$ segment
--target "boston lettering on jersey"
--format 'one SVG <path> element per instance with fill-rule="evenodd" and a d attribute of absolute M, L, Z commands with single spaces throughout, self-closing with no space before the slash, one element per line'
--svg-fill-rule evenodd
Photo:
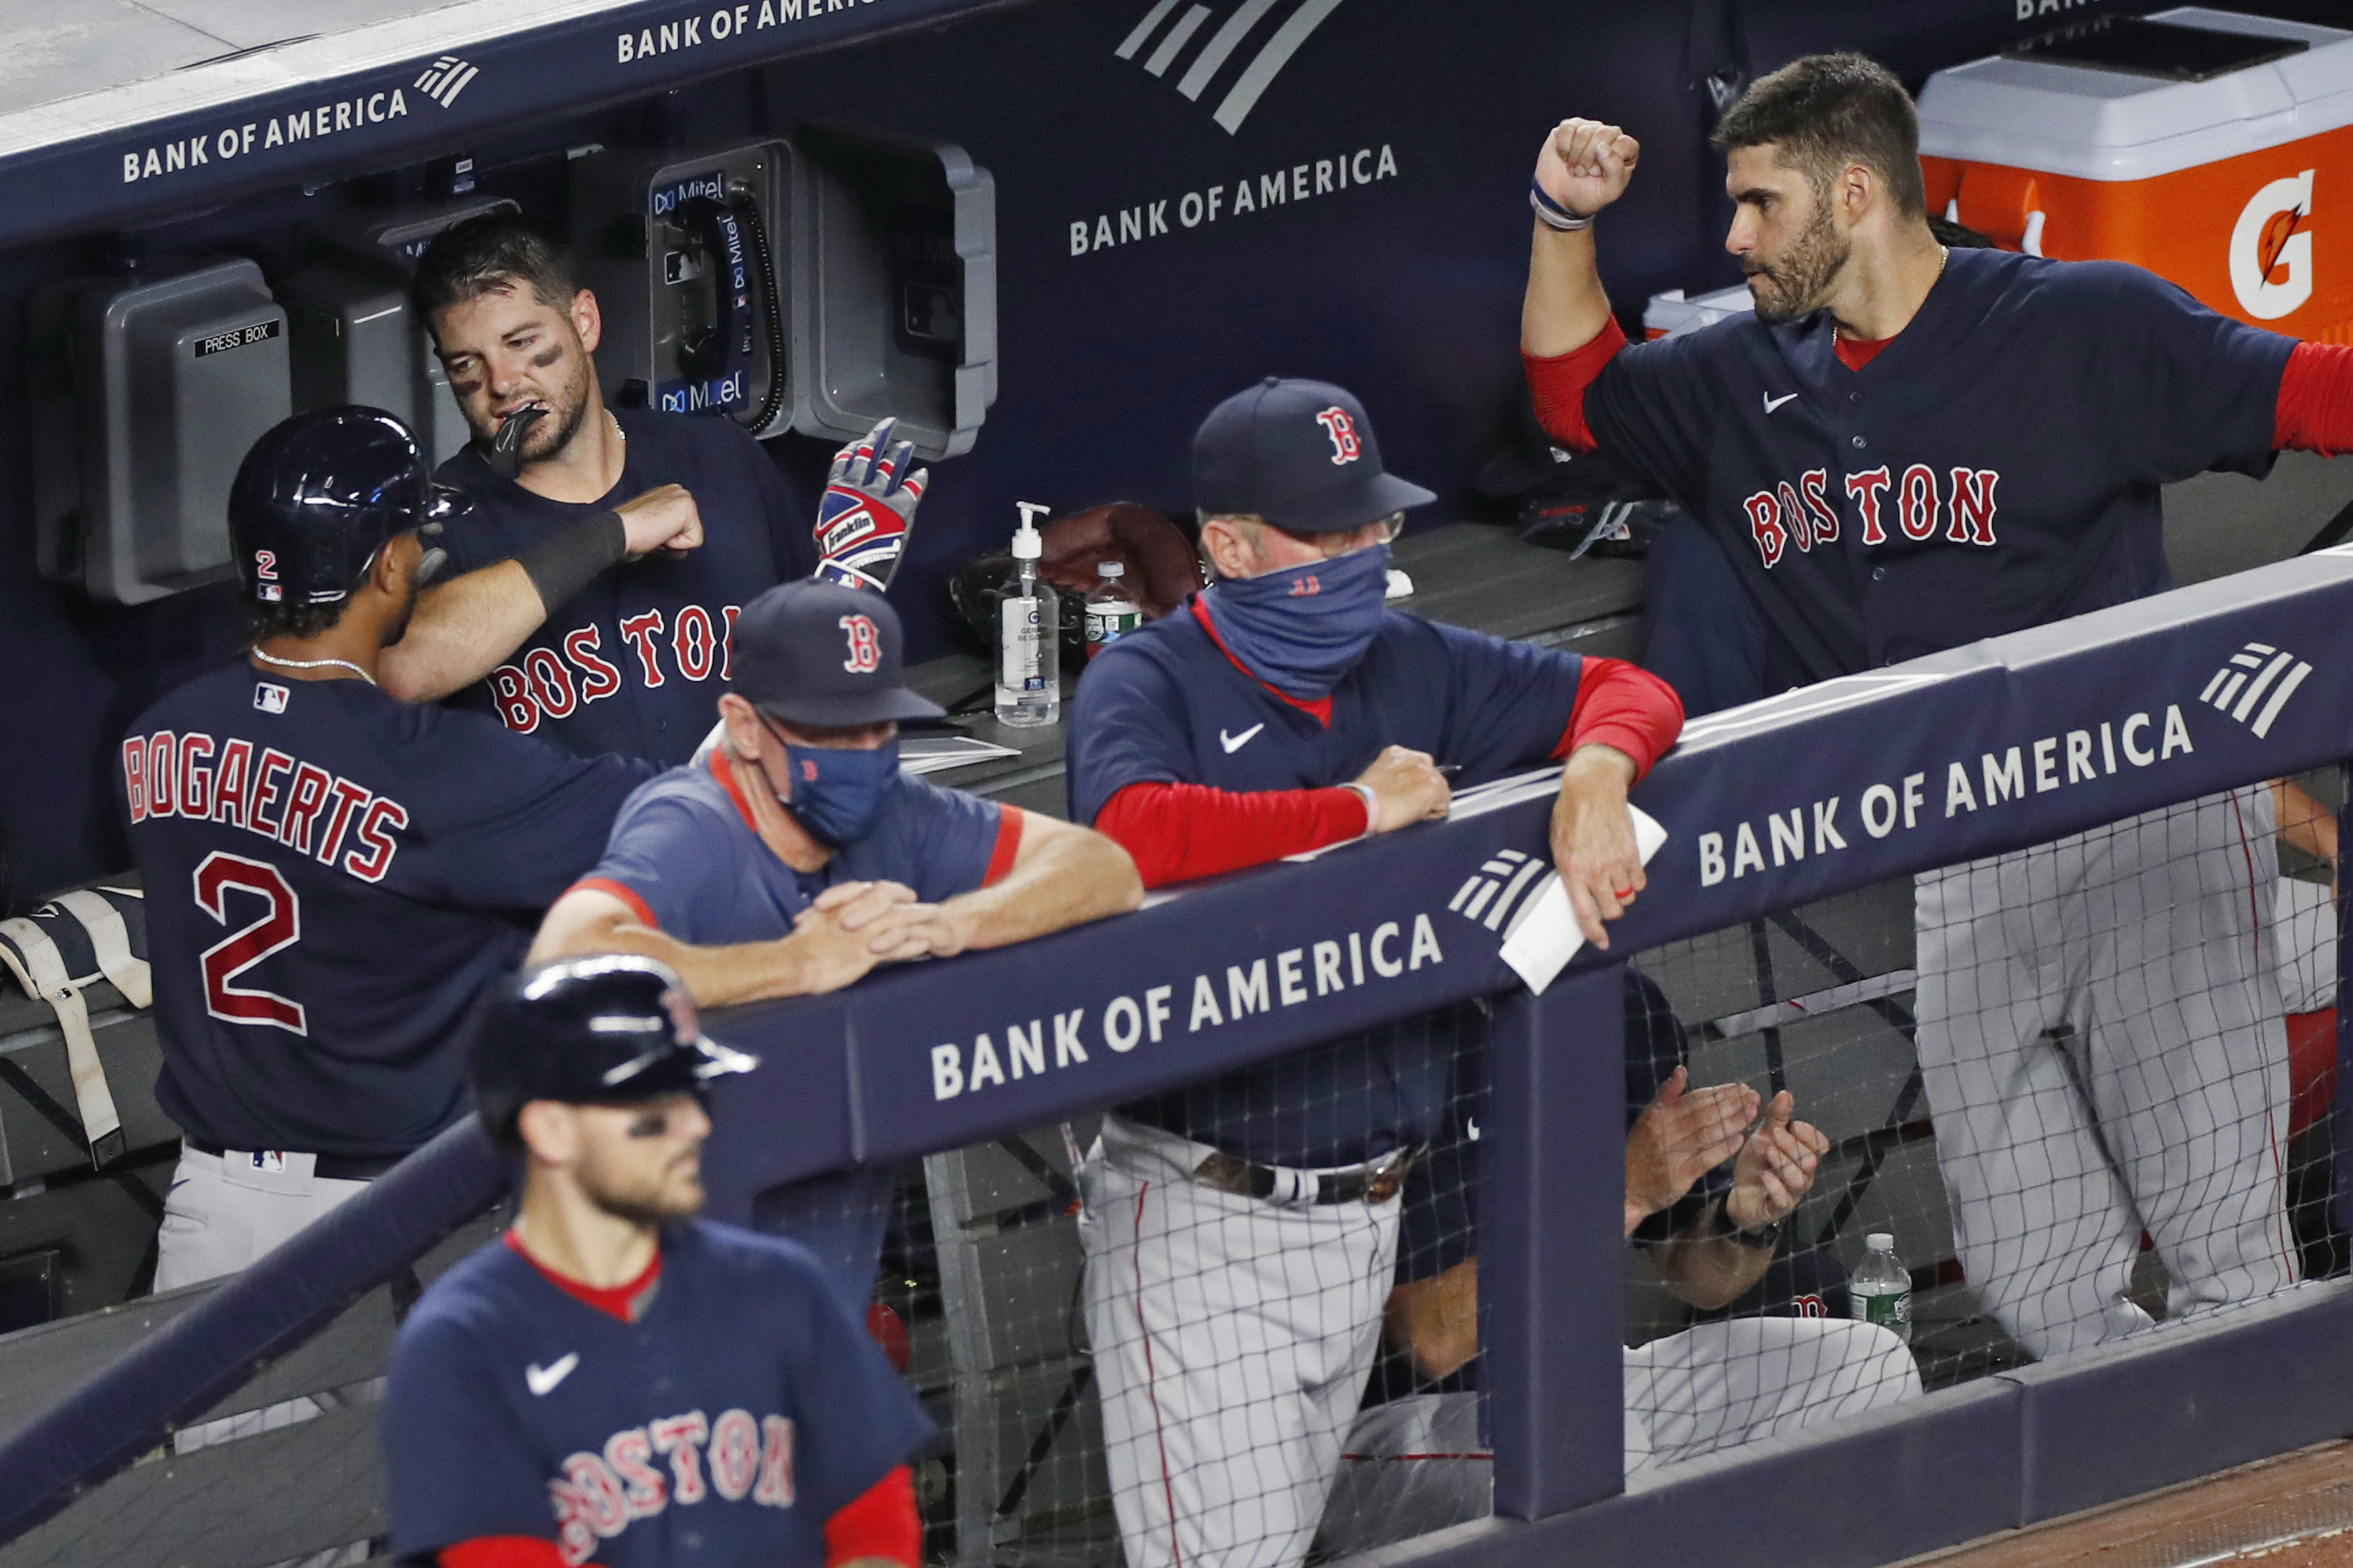
<path fill-rule="evenodd" d="M 2270 467 L 2279 388 L 2292 341 L 2216 315 L 2163 279 L 2120 263 L 2057 261 L 1990 250 L 1956 249 L 1912 321 L 1858 369 L 1843 363 L 1829 312 L 1773 325 L 1748 317 L 1617 352 L 1582 393 L 1582 419 L 1597 447 L 1712 532 L 1769 626 L 1788 672 L 1811 680 L 1849 674 L 2118 604 L 2170 586 L 2162 541 L 2161 486 L 2211 468 L 2261 475 Z"/>
<path fill-rule="evenodd" d="M 382 1423 L 396 1558 L 427 1563 L 455 1543 L 507 1536 L 553 1542 L 565 1563 L 617 1568 L 824 1568 L 827 1522 L 907 1459 L 932 1430 L 921 1408 L 810 1252 L 792 1243 L 692 1220 L 662 1227 L 659 1282 L 627 1318 L 588 1302 L 502 1241 L 487 1245 L 435 1280 L 400 1330 L 391 1359 Z"/>
<path fill-rule="evenodd" d="M 495 715 L 509 730 L 538 735 L 580 756 L 616 752 L 676 764 L 686 762 L 710 727 L 717 689 L 730 678 L 730 636 L 741 605 L 765 589 L 814 571 L 817 552 L 807 523 L 815 501 L 798 502 L 765 450 L 731 422 L 635 409 L 614 414 L 626 438 L 623 474 L 607 496 L 585 504 L 551 500 L 492 474 L 470 447 L 442 466 L 438 477 L 474 494 L 477 510 L 445 536 L 456 572 L 496 564 L 593 511 L 620 504 L 665 484 L 679 484 L 691 494 L 705 529 L 702 545 L 682 554 L 660 550 L 605 571 L 564 605 L 551 606 L 545 622 L 508 661 L 455 701 Z"/>
<path fill-rule="evenodd" d="M 1843 487 L 1862 546 L 1886 544 L 1891 522 L 1903 538 L 1917 542 L 1942 537 L 1950 543 L 1987 547 L 1997 545 L 1995 491 L 2001 475 L 1994 469 L 1953 467 L 1945 481 L 1926 464 L 1905 466 L 1899 481 L 1887 465 L 1843 476 Z M 1792 544 L 1801 554 L 1841 539 L 1841 511 L 1830 502 L 1828 469 L 1807 469 L 1795 486 L 1787 480 L 1747 496 L 1741 504 L 1763 564 L 1768 570 L 1778 565 Z"/>
<path fill-rule="evenodd" d="M 529 646 L 519 664 L 500 665 L 487 679 L 495 710 L 507 728 L 527 734 L 538 729 L 543 721 L 565 721 L 586 705 L 612 697 L 625 689 L 624 670 L 604 657 L 601 628 L 593 622 L 574 627 L 553 641 Z M 652 607 L 616 623 L 634 663 L 622 655 L 622 662 L 646 690 L 660 690 L 674 675 L 686 681 L 703 682 L 715 676 L 723 685 L 731 678 L 732 633 L 742 605 L 731 603 L 713 610 L 693 603 L 678 609 L 666 628 L 664 611 Z"/>
<path fill-rule="evenodd" d="M 598 1541 L 618 1537 L 634 1521 L 659 1516 L 670 1505 L 694 1506 L 714 1497 L 723 1502 L 785 1509 L 794 1506 L 794 1423 L 774 1413 L 757 1420 L 743 1408 L 733 1408 L 709 1421 L 701 1408 L 615 1432 L 597 1452 L 575 1452 L 563 1461 L 562 1473 L 546 1483 L 557 1519 L 559 1552 L 566 1564 L 584 1564 L 594 1552 Z M 656 1464 L 666 1458 L 668 1477 Z"/>
<path fill-rule="evenodd" d="M 224 743 L 199 731 L 181 735 L 167 730 L 127 738 L 121 747 L 127 805 L 132 825 L 169 816 L 228 825 L 275 842 L 370 883 L 382 881 L 399 848 L 395 834 L 409 825 L 409 812 L 399 802 L 276 747 L 264 747 L 256 756 L 255 742 L 233 736 Z"/>

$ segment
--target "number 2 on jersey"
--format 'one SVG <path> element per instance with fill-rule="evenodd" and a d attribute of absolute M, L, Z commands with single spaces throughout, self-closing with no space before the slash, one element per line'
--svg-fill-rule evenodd
<path fill-rule="evenodd" d="M 234 889 L 266 900 L 264 913 L 204 952 L 199 958 L 208 1013 L 227 1022 L 275 1026 L 302 1036 L 308 1033 L 303 1005 L 269 991 L 234 986 L 230 982 L 272 955 L 295 943 L 301 936 L 299 900 L 277 867 L 216 850 L 198 865 L 193 877 L 196 905 L 217 924 L 228 925 L 227 895 Z"/>

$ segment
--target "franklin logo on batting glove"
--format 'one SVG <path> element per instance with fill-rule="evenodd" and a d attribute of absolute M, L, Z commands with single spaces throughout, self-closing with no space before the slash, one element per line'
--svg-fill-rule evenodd
<path fill-rule="evenodd" d="M 909 469 L 914 457 L 912 442 L 890 446 L 896 420 L 884 418 L 863 437 L 841 448 L 833 463 L 814 533 L 821 558 L 816 575 L 822 581 L 880 591 L 886 589 L 904 552 L 914 514 L 928 483 L 928 469 Z"/>

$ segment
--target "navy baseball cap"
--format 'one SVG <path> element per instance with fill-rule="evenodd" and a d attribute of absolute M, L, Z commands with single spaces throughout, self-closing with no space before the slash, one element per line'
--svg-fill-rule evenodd
<path fill-rule="evenodd" d="M 805 578 L 771 588 L 744 606 L 732 633 L 733 689 L 763 713 L 788 723 L 837 727 L 940 718 L 944 710 L 905 688 L 902 681 L 902 631 L 895 612 L 880 593 Z"/>
<path fill-rule="evenodd" d="M 1353 395 L 1327 382 L 1271 378 L 1222 402 L 1206 417 L 1194 440 L 1195 506 L 1211 515 L 1251 514 L 1290 532 L 1320 533 L 1349 531 L 1437 499 L 1432 492 L 1385 473 L 1369 418 Z"/>

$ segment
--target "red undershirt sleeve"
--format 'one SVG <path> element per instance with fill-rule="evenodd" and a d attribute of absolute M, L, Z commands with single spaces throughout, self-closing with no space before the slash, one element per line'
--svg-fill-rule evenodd
<path fill-rule="evenodd" d="M 1584 395 L 1607 364 L 1628 344 L 1624 332 L 1613 314 L 1598 335 L 1584 346 L 1559 356 L 1541 357 L 1523 353 L 1524 364 L 1538 422 L 1546 434 L 1566 447 L 1579 452 L 1593 452 L 1598 445 L 1586 422 L 1583 411 Z"/>
<path fill-rule="evenodd" d="M 1099 813 L 1093 826 L 1130 851 L 1145 888 L 1243 868 L 1360 837 L 1368 824 L 1363 797 L 1347 787 L 1260 792 L 1229 792 L 1198 784 L 1140 782 L 1119 790 Z"/>
<path fill-rule="evenodd" d="M 2284 369 L 2275 408 L 2274 448 L 2305 450 L 2330 457 L 2353 450 L 2353 346 L 2301 342 L 2293 349 Z"/>
<path fill-rule="evenodd" d="M 566 1568 L 556 1542 L 529 1537 L 501 1536 L 470 1539 L 444 1548 L 436 1555 L 439 1568 Z M 596 1568 L 596 1564 L 584 1564 L 582 1568 Z"/>
<path fill-rule="evenodd" d="M 1577 746 L 1588 743 L 1605 743 L 1627 754 L 1637 764 L 1637 781 L 1676 742 L 1683 720 L 1683 706 L 1674 690 L 1660 678 L 1622 660 L 1588 656 L 1584 660 L 1571 719 L 1553 755 L 1563 758 Z"/>
<path fill-rule="evenodd" d="M 922 1531 L 908 1466 L 902 1465 L 892 1469 L 865 1493 L 836 1511 L 826 1523 L 827 1568 L 860 1559 L 884 1559 L 913 1568 L 921 1568 Z"/>

